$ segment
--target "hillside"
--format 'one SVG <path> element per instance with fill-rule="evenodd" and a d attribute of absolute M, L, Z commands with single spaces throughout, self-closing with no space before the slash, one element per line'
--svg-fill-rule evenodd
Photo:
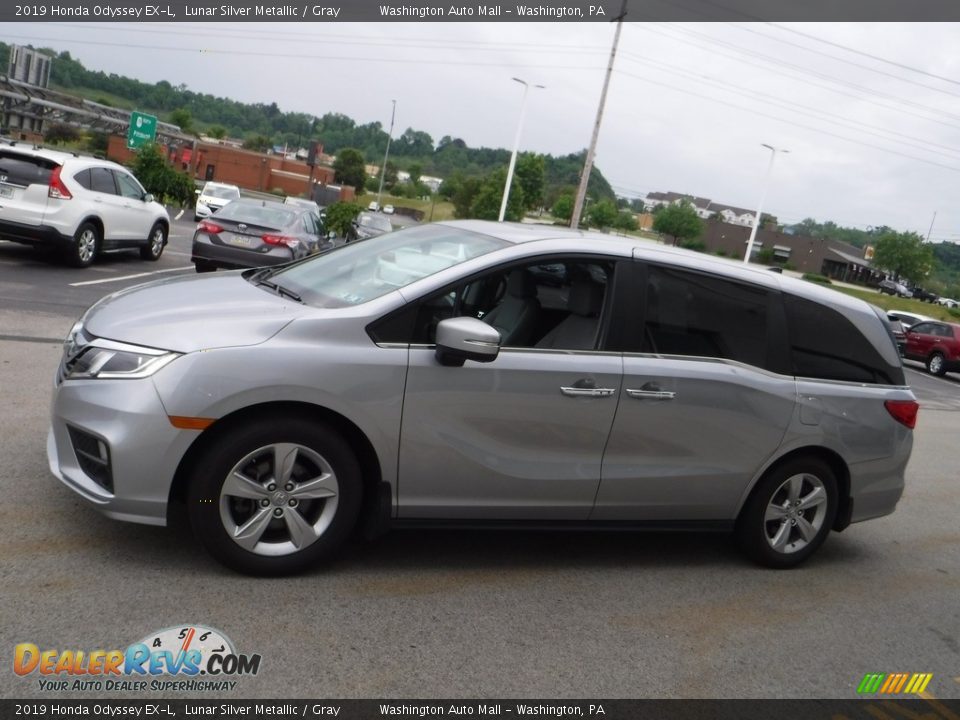
<path fill-rule="evenodd" d="M 282 111 L 275 102 L 250 104 L 192 91 L 184 85 L 174 86 L 166 80 L 151 84 L 116 74 L 89 70 L 67 53 L 41 47 L 44 52 L 55 57 L 51 73 L 51 84 L 55 89 L 116 107 L 142 110 L 169 121 L 171 113 L 185 110 L 189 112 L 194 130 L 207 131 L 216 126 L 223 128 L 228 136 L 242 138 L 263 136 L 273 143 L 304 147 L 313 139 L 322 143 L 325 153 L 335 154 L 344 147 L 359 148 L 368 164 L 378 164 L 386 146 L 388 137 L 380 122 L 359 125 L 347 115 L 329 112 L 319 118 L 304 112 Z M 456 170 L 467 176 L 484 175 L 507 164 L 510 151 L 500 148 L 471 148 L 460 138 L 445 136 L 437 142 L 426 132 L 408 128 L 392 141 L 390 158 L 400 170 L 418 164 L 424 175 L 448 176 Z M 545 156 L 545 195 L 548 203 L 564 188 L 577 185 L 585 154 L 584 150 L 559 157 Z M 599 170 L 594 166 L 588 191 L 596 198 L 616 198 L 612 188 Z M 0 41 L 0 68 L 7 68 L 10 46 Z"/>

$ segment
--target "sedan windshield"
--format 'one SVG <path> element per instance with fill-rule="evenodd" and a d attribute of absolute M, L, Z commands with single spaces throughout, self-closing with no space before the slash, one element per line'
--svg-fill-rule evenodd
<path fill-rule="evenodd" d="M 441 225 L 426 225 L 383 235 L 360 242 L 348 244 L 329 252 L 277 272 L 272 276 L 273 280 L 301 296 L 304 302 L 319 307 L 334 308 L 361 304 L 457 264 L 507 246 L 506 242 L 490 236 Z"/>
<path fill-rule="evenodd" d="M 238 199 L 240 195 L 238 188 L 209 186 L 204 188 L 203 194 L 206 196 L 223 199 Z"/>

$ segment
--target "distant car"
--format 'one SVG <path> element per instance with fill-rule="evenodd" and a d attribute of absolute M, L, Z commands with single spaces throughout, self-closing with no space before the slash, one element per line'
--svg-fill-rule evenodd
<path fill-rule="evenodd" d="M 912 292 L 902 283 L 891 280 L 884 280 L 879 284 L 878 289 L 881 294 L 888 294 L 892 296 L 897 296 L 907 298 L 912 297 Z"/>
<path fill-rule="evenodd" d="M 315 252 L 332 248 L 336 242 L 327 237 L 319 213 L 308 208 L 271 201 L 237 200 L 228 204 L 212 218 L 201 221 L 194 234 L 191 259 L 198 272 L 209 272 L 218 268 L 238 269 L 282 264 L 305 257 Z"/>
<path fill-rule="evenodd" d="M 388 214 L 394 214 L 395 210 L 394 206 L 392 204 L 388 204 L 383 207 L 383 213 Z"/>
<path fill-rule="evenodd" d="M 106 160 L 64 152 L 11 144 L 0 146 L 0 239 L 58 251 L 71 266 L 82 268 L 90 266 L 97 256 L 108 251 L 129 249 L 138 250 L 142 259 L 152 261 L 160 259 L 167 241 L 170 223 L 167 212 L 125 167 Z"/>
<path fill-rule="evenodd" d="M 920 322 L 929 321 L 933 321 L 934 318 L 919 314 L 896 310 L 887 311 L 888 318 L 894 317 L 900 320 L 904 328 L 907 329 Z"/>
<path fill-rule="evenodd" d="M 909 359 L 924 362 L 930 374 L 941 376 L 948 372 L 960 371 L 960 324 L 931 321 L 917 323 L 907 331 L 905 357 Z"/>
<path fill-rule="evenodd" d="M 210 216 L 218 211 L 228 203 L 241 198 L 239 187 L 235 185 L 208 181 L 198 193 L 194 216 L 194 222 Z"/>
<path fill-rule="evenodd" d="M 939 298 L 939 296 L 933 292 L 920 287 L 916 287 L 912 288 L 912 298 L 926 302 L 935 303 Z"/>
<path fill-rule="evenodd" d="M 393 231 L 392 225 L 389 219 L 382 216 L 366 212 L 361 212 L 354 223 L 356 239 L 362 240 Z"/>
<path fill-rule="evenodd" d="M 375 201 L 371 201 L 367 208 L 369 212 L 380 212 L 380 207 L 379 203 Z"/>
<path fill-rule="evenodd" d="M 890 329 L 902 357 L 904 355 L 906 342 L 906 330 L 900 318 L 894 315 L 889 315 L 888 313 L 887 319 Z"/>
<path fill-rule="evenodd" d="M 310 209 L 319 213 L 320 209 L 317 203 L 309 199 L 291 196 L 288 196 L 284 199 L 283 203 L 287 205 L 292 205 Z"/>
<path fill-rule="evenodd" d="M 948 298 L 941 297 L 937 299 L 937 303 L 948 308 L 957 308 L 960 304 L 956 300 Z"/>

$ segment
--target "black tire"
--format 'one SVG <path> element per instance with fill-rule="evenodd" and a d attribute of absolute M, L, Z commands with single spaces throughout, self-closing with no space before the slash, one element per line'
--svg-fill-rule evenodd
<path fill-rule="evenodd" d="M 276 576 L 298 573 L 334 556 L 358 521 L 362 498 L 361 469 L 349 444 L 330 426 L 302 419 L 268 415 L 258 421 L 232 426 L 228 432 L 219 432 L 190 472 L 187 510 L 192 530 L 210 554 L 229 568 L 249 575 Z M 243 546 L 232 535 L 248 524 L 262 529 Z M 271 482 L 276 479 L 275 465 L 284 466 L 284 457 L 292 469 L 282 487 Z M 331 474 L 318 491 L 316 482 L 308 488 L 308 480 Z M 296 549 L 293 528 L 302 528 L 302 548 Z M 281 461 L 276 460 L 275 446 L 284 446 Z M 329 497 L 309 497 L 309 492 L 332 493 Z M 250 480 L 249 484 L 232 480 L 239 474 Z M 229 479 L 229 492 L 223 492 Z"/>
<path fill-rule="evenodd" d="M 78 228 L 74 235 L 73 242 L 67 250 L 65 256 L 68 263 L 74 267 L 85 268 L 90 266 L 101 249 L 102 241 L 102 236 L 97 226 L 89 222 L 84 222 Z"/>
<path fill-rule="evenodd" d="M 216 266 L 208 262 L 196 260 L 194 261 L 195 267 L 197 273 L 207 273 L 216 271 Z"/>
<path fill-rule="evenodd" d="M 938 352 L 933 352 L 928 358 L 926 362 L 927 371 L 931 374 L 937 376 L 943 376 L 946 372 L 946 363 L 943 354 Z"/>
<path fill-rule="evenodd" d="M 149 261 L 157 261 L 161 256 L 167 241 L 167 229 L 163 223 L 158 222 L 153 225 L 148 236 L 146 245 L 141 247 L 139 251 L 141 259 Z"/>
<path fill-rule="evenodd" d="M 819 548 L 832 528 L 838 510 L 838 494 L 835 474 L 828 464 L 816 457 L 796 457 L 774 467 L 760 480 L 738 517 L 736 528 L 736 538 L 743 552 L 755 562 L 768 567 L 780 569 L 793 567 L 802 563 Z M 819 485 L 823 499 L 804 508 L 793 506 L 788 509 L 786 503 L 791 504 L 788 483 L 800 477 L 799 502 L 808 499 L 812 501 L 820 496 L 811 494 Z M 781 547 L 777 550 L 774 546 L 781 532 L 785 533 Z M 800 525 L 803 521 L 811 532 L 810 536 L 805 536 Z M 772 507 L 777 519 L 767 519 L 767 510 Z"/>

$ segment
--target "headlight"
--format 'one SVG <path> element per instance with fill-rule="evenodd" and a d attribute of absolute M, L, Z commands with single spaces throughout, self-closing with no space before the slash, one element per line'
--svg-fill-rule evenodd
<path fill-rule="evenodd" d="M 137 379 L 149 377 L 179 356 L 179 353 L 127 344 L 101 339 L 95 339 L 83 345 L 75 355 L 70 355 L 70 337 L 68 339 L 63 375 L 64 379 Z"/>

